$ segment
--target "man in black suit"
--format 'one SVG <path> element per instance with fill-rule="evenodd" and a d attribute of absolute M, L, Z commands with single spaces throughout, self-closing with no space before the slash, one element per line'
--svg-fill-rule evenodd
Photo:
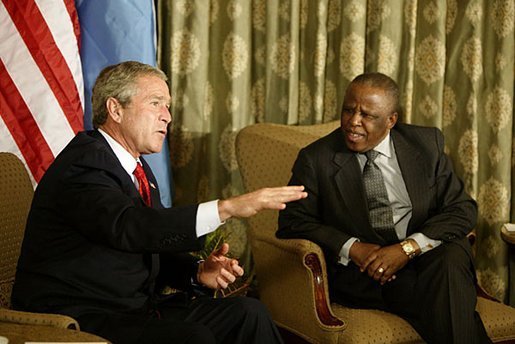
<path fill-rule="evenodd" d="M 12 297 L 13 308 L 27 311 L 60 313 L 76 318 L 83 330 L 97 334 L 115 343 L 281 343 L 281 339 L 264 306 L 255 299 L 240 297 L 218 299 L 203 296 L 195 290 L 225 288 L 244 272 L 237 261 L 226 257 L 229 248 L 226 243 L 204 261 L 198 261 L 187 252 L 201 249 L 203 237 L 231 217 L 249 217 L 263 209 L 284 209 L 287 202 L 307 196 L 302 187 L 269 188 L 227 199 L 190 206 L 165 209 L 161 204 L 156 180 L 141 154 L 155 153 L 161 149 L 171 118 L 169 110 L 170 97 L 165 74 L 156 68 L 136 62 L 126 62 L 103 69 L 94 85 L 92 98 L 94 131 L 80 132 L 56 158 L 37 187 L 28 219 Z M 158 292 L 164 284 L 181 291 L 165 296 Z"/>
<path fill-rule="evenodd" d="M 397 314 L 407 320 L 428 343 L 486 343 L 490 342 L 476 308 L 475 273 L 471 248 L 465 236 L 475 227 L 477 213 L 476 204 L 465 192 L 463 184 L 454 172 L 449 158 L 444 152 L 444 142 L 441 130 L 398 123 L 399 91 L 395 81 L 379 72 L 357 76 L 347 88 L 341 115 L 341 127 L 301 150 L 292 170 L 291 185 L 304 184 L 309 197 L 290 204 L 279 216 L 278 238 L 305 238 L 322 246 L 327 261 L 331 301 L 352 307 L 381 309 Z"/>

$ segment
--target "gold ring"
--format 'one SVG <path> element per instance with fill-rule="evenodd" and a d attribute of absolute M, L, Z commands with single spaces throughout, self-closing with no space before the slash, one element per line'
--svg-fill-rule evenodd
<path fill-rule="evenodd" d="M 381 266 L 378 270 L 379 273 L 383 273 L 384 271 L 384 270 Z"/>

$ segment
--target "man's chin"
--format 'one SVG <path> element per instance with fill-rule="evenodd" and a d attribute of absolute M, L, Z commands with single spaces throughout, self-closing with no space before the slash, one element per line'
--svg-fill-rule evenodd
<path fill-rule="evenodd" d="M 161 152 L 163 145 L 162 143 L 161 145 L 157 145 L 153 147 L 151 147 L 144 152 L 140 153 L 145 155 L 157 153 Z"/>
<path fill-rule="evenodd" d="M 359 153 L 364 152 L 366 149 L 366 145 L 365 145 L 361 142 L 357 142 L 353 141 L 345 140 L 345 143 L 348 149 L 354 152 Z"/>

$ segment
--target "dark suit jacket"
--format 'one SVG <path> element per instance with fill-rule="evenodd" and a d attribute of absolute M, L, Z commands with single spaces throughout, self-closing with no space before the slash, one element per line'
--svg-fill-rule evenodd
<path fill-rule="evenodd" d="M 351 237 L 356 237 L 365 242 L 386 245 L 383 240 L 372 228 L 369 222 L 361 170 L 356 155 L 347 149 L 341 130 L 337 129 L 328 135 L 318 140 L 301 150 L 292 170 L 291 185 L 304 185 L 308 194 L 307 198 L 290 204 L 279 214 L 279 227 L 277 238 L 304 238 L 319 244 L 324 250 L 329 267 L 336 266 L 339 252 L 343 244 Z M 476 204 L 465 192 L 463 184 L 454 173 L 450 160 L 444 152 L 444 140 L 440 130 L 398 123 L 391 131 L 391 135 L 402 174 L 412 205 L 412 217 L 407 228 L 407 235 L 417 232 L 421 232 L 430 238 L 446 241 L 457 241 L 465 236 L 475 226 L 477 213 Z"/>
<path fill-rule="evenodd" d="M 142 160 L 148 179 L 157 188 L 151 188 L 153 208 L 146 207 L 129 175 L 125 171 L 102 135 L 97 131 L 79 133 L 58 156 L 43 177 L 36 190 L 28 219 L 12 297 L 13 306 L 18 309 L 40 312 L 54 312 L 77 316 L 92 311 L 130 311 L 142 308 L 152 299 L 157 276 L 177 287 L 188 287 L 195 268 L 194 258 L 186 252 L 201 249 L 201 241 L 196 238 L 195 229 L 197 206 L 180 207 L 165 209 L 161 205 L 156 181 L 147 164 Z"/>

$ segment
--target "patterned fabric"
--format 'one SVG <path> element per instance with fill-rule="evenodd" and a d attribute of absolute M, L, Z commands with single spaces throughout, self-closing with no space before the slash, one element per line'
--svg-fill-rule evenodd
<path fill-rule="evenodd" d="M 374 150 L 370 150 L 365 153 L 367 160 L 363 172 L 363 181 L 367 198 L 370 222 L 373 228 L 389 243 L 393 243 L 398 241 L 393 222 L 393 212 L 388 197 L 387 191 L 381 171 L 374 161 L 380 153 Z"/>
<path fill-rule="evenodd" d="M 406 123 L 436 126 L 442 129 L 446 140 L 446 151 L 454 161 L 454 168 L 465 184 L 466 190 L 478 203 L 479 213 L 476 248 L 478 278 L 483 287 L 498 298 L 515 303 L 515 283 L 508 284 L 509 276 L 515 281 L 515 267 L 508 268 L 508 248 L 498 234 L 502 223 L 515 221 L 515 188 L 515 170 L 513 108 L 515 69 L 515 2 L 511 0 L 371 0 L 367 1 L 355 0 L 251 0 L 159 0 L 158 16 L 160 37 L 158 53 L 159 65 L 171 78 L 174 123 L 170 141 L 176 191 L 175 200 L 178 205 L 240 194 L 243 190 L 236 161 L 234 144 L 237 132 L 251 123 L 266 122 L 297 125 L 320 123 L 339 118 L 344 91 L 352 78 L 363 72 L 379 71 L 392 77 L 399 85 L 401 93 L 402 119 Z M 241 220 L 227 222 L 223 230 L 236 257 L 248 257 L 246 227 Z"/>

